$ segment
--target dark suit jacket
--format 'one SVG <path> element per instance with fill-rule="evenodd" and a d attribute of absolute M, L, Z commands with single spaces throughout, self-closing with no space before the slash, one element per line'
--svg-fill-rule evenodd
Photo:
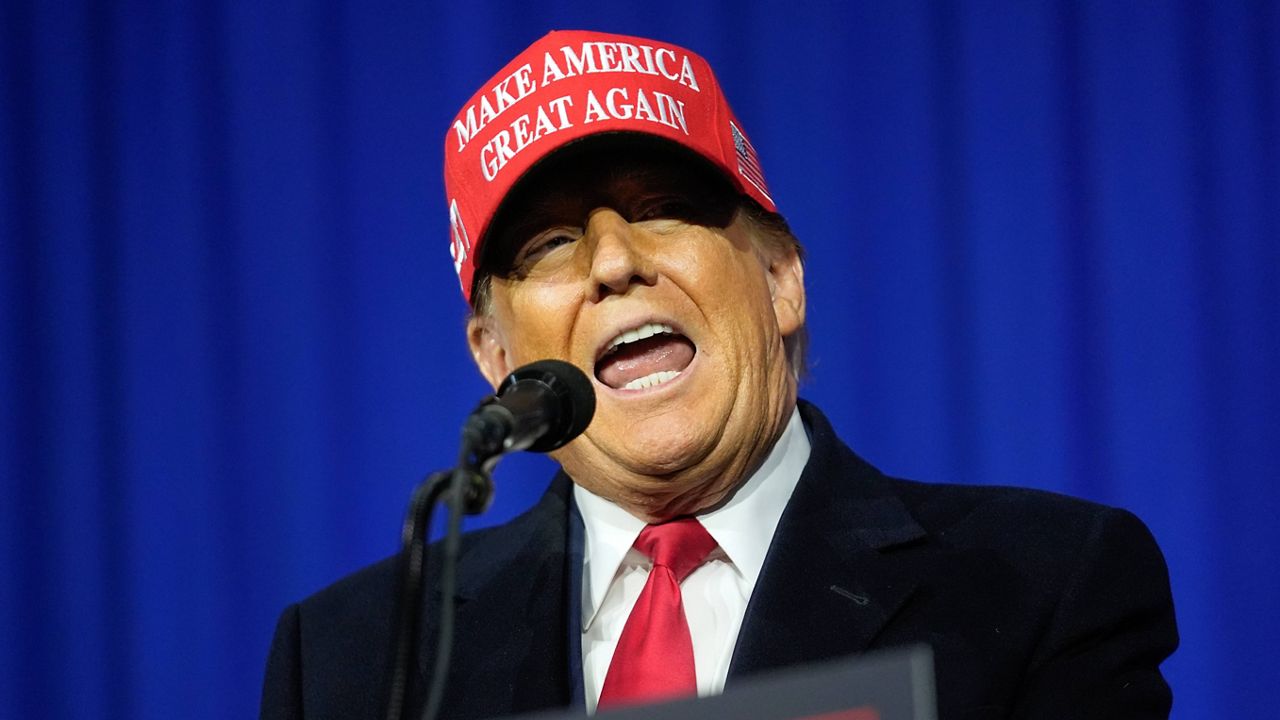
<path fill-rule="evenodd" d="M 754 673 L 899 645 L 925 642 L 934 648 L 940 718 L 1165 718 L 1172 697 L 1158 666 L 1178 645 L 1169 583 L 1162 555 L 1144 525 L 1131 513 L 1057 495 L 1025 489 L 923 484 L 886 477 L 845 447 L 817 408 L 802 402 L 801 411 L 812 440 L 812 455 L 777 530 L 743 623 L 729 674 L 728 687 Z M 442 717 L 483 718 L 573 704 L 573 644 L 581 559 L 568 551 L 572 508 L 569 480 L 561 473 L 536 507 L 506 525 L 471 533 L 465 538 L 460 561 L 456 643 Z M 271 650 L 262 701 L 262 718 L 381 718 L 395 567 L 387 560 L 341 581 L 283 612 Z M 433 637 L 434 606 L 424 612 L 424 638 Z"/>

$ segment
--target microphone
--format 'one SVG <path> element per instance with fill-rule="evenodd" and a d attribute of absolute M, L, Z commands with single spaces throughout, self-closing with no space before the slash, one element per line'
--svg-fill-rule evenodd
<path fill-rule="evenodd" d="M 548 359 L 526 364 L 512 372 L 500 385 L 496 394 L 474 411 L 467 421 L 464 430 L 472 443 L 472 450 L 479 461 L 512 451 L 525 450 L 547 452 L 562 447 L 584 431 L 592 419 L 596 404 L 594 391 L 586 375 L 576 367 L 564 361 Z"/>

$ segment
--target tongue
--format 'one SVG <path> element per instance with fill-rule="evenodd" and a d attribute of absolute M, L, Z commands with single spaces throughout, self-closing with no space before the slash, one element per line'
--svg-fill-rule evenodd
<path fill-rule="evenodd" d="M 630 381 L 662 371 L 681 371 L 689 365 L 694 355 L 694 347 L 685 337 L 665 334 L 626 344 L 597 363 L 596 374 L 601 382 L 614 389 L 620 389 Z"/>

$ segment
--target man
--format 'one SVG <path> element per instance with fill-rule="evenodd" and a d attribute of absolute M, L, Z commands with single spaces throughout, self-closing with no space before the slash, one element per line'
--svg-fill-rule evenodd
<path fill-rule="evenodd" d="M 565 706 L 595 709 L 686 694 L 710 695 L 757 672 L 905 644 L 926 643 L 934 649 L 941 718 L 1167 718 L 1171 697 L 1158 665 L 1177 645 L 1167 574 L 1157 546 L 1141 523 L 1127 512 L 1030 490 L 921 484 L 887 478 L 844 447 L 818 409 L 797 399 L 797 378 L 803 370 L 805 299 L 801 250 L 773 205 L 753 150 L 704 59 L 668 43 L 596 33 L 557 32 L 540 39 L 501 71 L 465 106 L 446 137 L 446 172 L 455 265 L 473 311 L 467 338 L 481 373 L 495 386 L 519 365 L 545 358 L 565 359 L 593 378 L 597 415 L 584 434 L 553 454 L 563 469 L 537 507 L 507 525 L 468 535 L 460 559 L 456 649 L 443 704 L 445 718 L 480 718 Z M 386 561 L 344 580 L 285 611 L 276 632 L 263 698 L 263 717 L 376 718 L 382 707 L 394 577 Z"/>

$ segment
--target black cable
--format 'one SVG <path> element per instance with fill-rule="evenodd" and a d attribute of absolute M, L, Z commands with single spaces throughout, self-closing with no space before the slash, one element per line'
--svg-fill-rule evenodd
<path fill-rule="evenodd" d="M 442 555 L 440 563 L 440 579 L 441 605 L 432 674 L 420 720 L 436 720 L 443 698 L 443 689 L 448 673 L 453 643 L 456 607 L 457 562 L 461 536 L 461 520 L 466 507 L 465 491 L 470 469 L 461 464 L 453 471 L 447 499 L 449 511 L 447 530 L 442 542 Z"/>
<path fill-rule="evenodd" d="M 404 716 L 404 702 L 409 693 L 414 650 L 419 631 L 418 624 L 427 564 L 426 547 L 431 515 L 441 493 L 447 489 L 453 473 L 438 472 L 429 476 L 414 489 L 403 526 L 398 564 L 398 588 L 392 636 L 392 665 L 390 674 L 386 720 L 402 720 Z"/>
<path fill-rule="evenodd" d="M 399 565 L 399 583 L 387 697 L 386 720 L 404 720 L 406 699 L 412 697 L 413 675 L 411 669 L 416 656 L 420 614 L 423 606 L 428 555 L 426 549 L 431 516 L 442 495 L 446 495 L 449 512 L 447 529 L 441 544 L 440 590 L 441 602 L 432 671 L 420 716 L 421 720 L 434 720 L 440 711 L 453 645 L 456 608 L 457 564 L 461 540 L 461 519 L 464 514 L 479 514 L 487 509 L 492 498 L 492 481 L 489 473 L 497 457 L 477 458 L 478 431 L 469 426 L 464 428 L 457 466 L 452 471 L 434 473 L 415 489 L 402 531 Z"/>

